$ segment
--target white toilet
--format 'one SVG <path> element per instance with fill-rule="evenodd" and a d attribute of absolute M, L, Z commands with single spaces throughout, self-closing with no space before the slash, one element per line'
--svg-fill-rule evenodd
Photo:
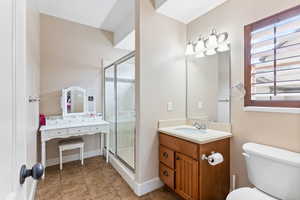
<path fill-rule="evenodd" d="M 300 200 L 300 154 L 268 146 L 252 143 L 247 143 L 243 145 L 244 155 L 245 156 L 249 180 L 256 188 L 242 188 L 234 190 L 227 196 L 226 200 L 276 200 L 280 199 L 285 200 Z"/>

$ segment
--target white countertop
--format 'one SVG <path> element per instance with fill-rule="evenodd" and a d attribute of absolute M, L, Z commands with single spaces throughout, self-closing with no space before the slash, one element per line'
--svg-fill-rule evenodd
<path fill-rule="evenodd" d="M 109 122 L 102 120 L 99 120 L 95 121 L 90 121 L 78 122 L 64 123 L 60 123 L 48 125 L 42 126 L 40 127 L 40 131 L 52 130 L 56 129 L 73 128 L 78 127 L 91 126 L 108 125 L 109 125 Z"/>
<path fill-rule="evenodd" d="M 203 144 L 219 140 L 232 137 L 232 133 L 215 130 L 209 129 L 203 130 L 206 132 L 204 133 L 185 133 L 185 132 L 181 130 L 177 130 L 175 129 L 182 128 L 194 128 L 193 126 L 183 125 L 179 126 L 178 126 L 159 128 L 158 130 L 159 132 L 164 133 L 168 135 L 176 137 L 189 141 L 200 144 Z"/>

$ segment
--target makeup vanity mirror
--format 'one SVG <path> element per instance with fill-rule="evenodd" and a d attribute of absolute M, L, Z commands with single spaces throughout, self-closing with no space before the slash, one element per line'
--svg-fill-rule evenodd
<path fill-rule="evenodd" d="M 70 87 L 66 89 L 63 89 L 62 92 L 62 104 L 63 114 L 64 118 L 66 116 L 83 115 L 87 114 L 87 101 L 86 90 L 82 88 L 78 87 Z"/>
<path fill-rule="evenodd" d="M 231 86 L 230 71 L 231 66 L 230 63 L 230 51 L 220 52 L 216 51 L 214 55 L 196 56 L 188 56 L 187 59 L 187 118 L 195 120 L 196 119 L 213 121 L 214 122 L 219 122 L 230 123 L 230 90 Z"/>

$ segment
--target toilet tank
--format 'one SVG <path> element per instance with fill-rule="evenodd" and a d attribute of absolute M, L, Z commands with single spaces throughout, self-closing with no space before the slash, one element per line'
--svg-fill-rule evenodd
<path fill-rule="evenodd" d="M 253 143 L 247 143 L 243 145 L 244 154 L 243 152 L 244 157 L 245 156 L 248 175 L 249 180 L 255 187 L 268 194 L 279 199 L 290 200 L 300 200 L 300 153 L 296 153 L 285 150 L 264 145 L 257 144 Z"/>

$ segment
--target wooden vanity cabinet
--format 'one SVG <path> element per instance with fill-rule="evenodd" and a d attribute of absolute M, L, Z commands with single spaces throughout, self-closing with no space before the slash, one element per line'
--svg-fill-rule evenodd
<path fill-rule="evenodd" d="M 230 162 L 229 164 L 230 156 L 230 144 L 229 138 L 216 141 L 204 144 L 198 144 L 162 133 L 159 133 L 160 148 L 159 152 L 160 166 L 160 178 L 169 188 L 186 200 L 224 200 L 229 193 L 230 181 Z M 224 158 L 224 162 L 216 166 L 212 166 L 208 164 L 207 160 L 202 160 L 201 157 L 204 154 L 209 156 L 213 152 L 218 152 L 222 154 Z"/>

